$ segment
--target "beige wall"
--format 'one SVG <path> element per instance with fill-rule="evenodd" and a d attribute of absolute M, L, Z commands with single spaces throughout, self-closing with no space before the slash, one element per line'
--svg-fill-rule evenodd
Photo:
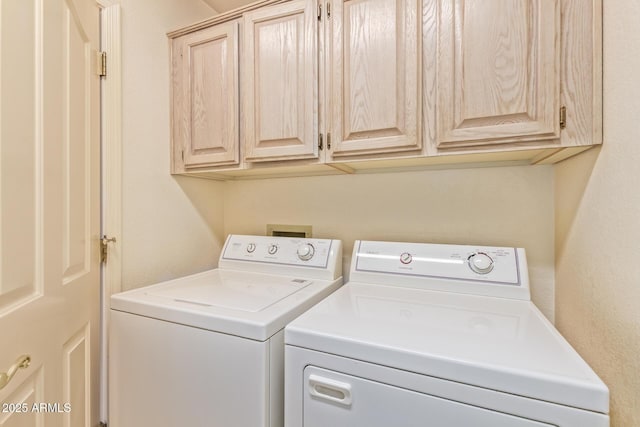
<path fill-rule="evenodd" d="M 477 244 L 524 247 L 527 251 L 534 300 L 549 319 L 553 319 L 554 294 L 553 201 L 553 172 L 551 166 L 466 169 L 360 175 L 292 178 L 227 182 L 225 190 L 225 233 L 265 234 L 266 223 L 313 225 L 314 237 L 341 238 L 345 245 L 345 266 L 350 257 L 354 240 L 358 239 Z"/>
<path fill-rule="evenodd" d="M 604 1 L 604 144 L 601 150 L 593 150 L 556 166 L 556 316 L 558 328 L 608 385 L 611 392 L 611 418 L 613 427 L 640 426 L 640 151 L 640 3 L 636 0 Z"/>
<path fill-rule="evenodd" d="M 213 15 L 214 11 L 199 0 L 121 0 L 123 55 L 123 234 L 122 242 L 123 288 L 127 289 L 209 268 L 215 265 L 223 239 L 222 184 L 210 181 L 169 176 L 169 59 L 166 32 Z"/>

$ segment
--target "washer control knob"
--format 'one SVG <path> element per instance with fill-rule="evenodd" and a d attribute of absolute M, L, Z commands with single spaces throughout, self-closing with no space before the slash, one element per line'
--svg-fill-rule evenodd
<path fill-rule="evenodd" d="M 249 253 L 253 253 L 256 249 L 256 244 L 254 243 L 249 243 L 247 246 L 246 251 Z"/>
<path fill-rule="evenodd" d="M 314 255 L 315 253 L 315 249 L 313 245 L 309 243 L 305 243 L 301 245 L 300 245 L 297 250 L 297 255 L 300 260 L 307 261 L 311 259 Z"/>
<path fill-rule="evenodd" d="M 268 252 L 270 255 L 274 255 L 278 250 L 278 246 L 275 244 L 271 244 L 268 248 Z"/>
<path fill-rule="evenodd" d="M 468 257 L 468 262 L 470 269 L 476 273 L 481 274 L 487 274 L 493 270 L 494 266 L 494 260 L 487 254 L 483 252 L 476 252 Z"/>

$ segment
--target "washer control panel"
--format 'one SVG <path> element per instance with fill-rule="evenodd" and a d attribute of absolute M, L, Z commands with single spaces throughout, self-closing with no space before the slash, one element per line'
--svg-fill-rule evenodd
<path fill-rule="evenodd" d="M 223 251 L 222 258 L 226 260 L 249 261 L 276 264 L 326 268 L 334 240 L 326 239 L 315 239 L 260 236 L 230 235 Z"/>
<path fill-rule="evenodd" d="M 517 250 L 513 248 L 503 247 L 491 247 L 389 242 L 357 241 L 354 251 L 355 272 L 379 273 L 441 279 L 449 279 L 478 282 L 489 282 L 495 284 L 520 285 L 520 280 Z"/>

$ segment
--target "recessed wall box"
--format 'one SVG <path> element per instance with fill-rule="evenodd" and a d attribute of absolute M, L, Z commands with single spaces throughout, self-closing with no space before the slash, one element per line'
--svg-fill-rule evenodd
<path fill-rule="evenodd" d="M 312 226 L 306 225 L 294 225 L 272 224 L 267 224 L 266 236 L 271 236 L 292 237 L 303 238 L 312 238 Z"/>

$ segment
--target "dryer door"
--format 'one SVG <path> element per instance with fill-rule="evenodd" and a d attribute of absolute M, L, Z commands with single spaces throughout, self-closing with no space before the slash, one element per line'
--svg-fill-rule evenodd
<path fill-rule="evenodd" d="M 477 427 L 543 427 L 551 425 L 477 407 L 365 379 L 309 366 L 305 368 L 304 419 L 304 427 L 449 427 L 454 426 Z"/>

